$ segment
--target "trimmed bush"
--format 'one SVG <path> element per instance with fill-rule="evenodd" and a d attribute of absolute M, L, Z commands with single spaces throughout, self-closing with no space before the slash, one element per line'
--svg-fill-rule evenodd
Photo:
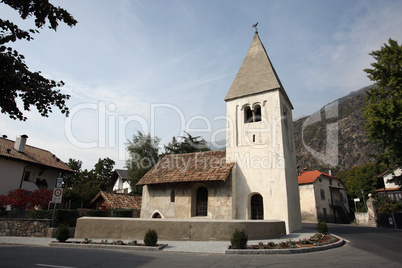
<path fill-rule="evenodd" d="M 109 211 L 105 210 L 89 210 L 85 211 L 85 212 L 83 216 L 98 217 L 108 217 Z"/>
<path fill-rule="evenodd" d="M 316 226 L 316 229 L 319 233 L 326 234 L 328 233 L 328 228 L 325 222 L 326 221 L 323 221 L 319 220 Z"/>
<path fill-rule="evenodd" d="M 112 214 L 109 216 L 114 217 L 132 217 L 133 213 L 133 210 L 131 209 L 113 209 L 110 214 Z"/>
<path fill-rule="evenodd" d="M 245 229 L 238 230 L 236 227 L 234 234 L 233 232 L 230 242 L 231 242 L 231 244 L 232 248 L 237 249 L 245 249 L 247 246 L 248 239 L 248 235 L 246 233 Z"/>
<path fill-rule="evenodd" d="M 53 213 L 53 211 L 51 210 L 30 210 L 29 213 L 29 218 L 32 219 L 52 219 Z"/>
<path fill-rule="evenodd" d="M 155 230 L 151 229 L 149 229 L 145 235 L 144 238 L 144 242 L 146 246 L 156 246 L 158 238 L 157 232 Z"/>
<path fill-rule="evenodd" d="M 60 242 L 65 242 L 69 237 L 69 226 L 66 224 L 60 224 L 56 232 L 56 239 Z"/>
<path fill-rule="evenodd" d="M 79 217 L 79 212 L 76 210 L 57 210 L 56 209 L 54 226 L 58 226 L 61 224 L 67 224 L 68 226 L 75 227 L 76 225 L 77 218 Z"/>

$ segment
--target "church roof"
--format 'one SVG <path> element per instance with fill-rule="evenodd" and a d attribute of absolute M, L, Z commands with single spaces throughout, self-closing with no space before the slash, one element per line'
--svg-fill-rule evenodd
<path fill-rule="evenodd" d="M 226 163 L 226 150 L 220 151 L 212 151 L 193 153 L 170 155 L 165 156 L 150 170 L 145 174 L 137 184 L 138 185 L 158 184 L 169 183 L 209 181 L 225 181 L 229 175 L 235 163 Z"/>
<path fill-rule="evenodd" d="M 225 98 L 225 101 L 268 91 L 277 89 L 281 90 L 287 100 L 291 103 L 274 68 L 262 43 L 257 32 L 255 34 L 247 54 L 243 61 L 239 70 Z"/>

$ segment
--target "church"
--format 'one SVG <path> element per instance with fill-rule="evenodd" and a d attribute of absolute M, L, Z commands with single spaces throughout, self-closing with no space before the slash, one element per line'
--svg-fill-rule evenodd
<path fill-rule="evenodd" d="M 225 98 L 227 109 L 227 117 L 226 150 L 174 155 L 166 155 L 136 184 L 143 186 L 141 218 L 239 220 L 284 221 L 286 226 L 286 234 L 302 228 L 296 159 L 292 122 L 292 105 L 256 31 L 246 56 Z"/>

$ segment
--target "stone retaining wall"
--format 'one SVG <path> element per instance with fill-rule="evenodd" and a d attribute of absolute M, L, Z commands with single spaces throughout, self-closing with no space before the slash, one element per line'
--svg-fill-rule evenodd
<path fill-rule="evenodd" d="M 212 240 L 225 241 L 229 241 L 235 229 L 245 229 L 250 240 L 263 239 L 278 237 L 286 233 L 285 223 L 282 221 L 254 220 L 221 220 L 187 219 L 147 219 L 141 218 L 137 219 L 133 218 L 91 217 L 83 217 L 78 219 L 75 231 L 75 238 L 84 239 L 84 238 L 95 239 L 111 239 L 142 240 L 145 234 L 149 228 L 156 230 L 159 240 L 178 240 L 207 241 Z"/>
<path fill-rule="evenodd" d="M 0 236 L 8 236 L 31 237 L 47 237 L 48 228 L 50 227 L 51 222 L 50 220 L 28 219 L 0 219 Z"/>

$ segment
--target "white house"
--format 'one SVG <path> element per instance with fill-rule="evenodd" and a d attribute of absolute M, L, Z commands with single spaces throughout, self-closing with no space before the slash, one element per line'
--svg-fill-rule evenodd
<path fill-rule="evenodd" d="M 225 98 L 227 110 L 227 144 L 226 151 L 220 151 L 166 156 L 145 175 L 136 185 L 143 185 L 141 217 L 184 218 L 198 217 L 212 219 L 235 219 L 280 220 L 285 222 L 288 233 L 301 228 L 300 204 L 292 121 L 292 105 L 256 31 L 246 56 Z"/>
<path fill-rule="evenodd" d="M 341 181 L 341 180 L 331 175 L 315 170 L 313 171 L 309 171 L 301 172 L 298 177 L 300 197 L 301 215 L 303 221 L 311 221 L 315 222 L 319 220 L 323 220 L 327 222 L 349 223 L 350 221 L 348 214 L 350 213 L 345 185 Z"/>
<path fill-rule="evenodd" d="M 0 195 L 6 195 L 9 191 L 17 189 L 24 189 L 31 191 L 42 188 L 53 190 L 55 186 L 58 177 L 59 177 L 66 172 L 74 172 L 56 156 L 49 151 L 35 147 L 26 144 L 28 136 L 22 135 L 17 137 L 15 142 L 8 139 L 4 136 L 0 138 Z"/>
<path fill-rule="evenodd" d="M 127 170 L 119 169 L 115 169 L 115 170 L 112 175 L 112 180 L 116 181 L 115 182 L 113 188 L 113 192 L 118 193 L 128 193 L 132 192 L 132 189 L 128 181 L 128 175 Z"/>
<path fill-rule="evenodd" d="M 375 191 L 381 194 L 386 194 L 391 200 L 396 201 L 402 202 L 402 193 L 401 186 L 398 185 L 393 182 L 389 181 L 395 176 L 401 176 L 402 174 L 402 170 L 399 166 L 398 168 L 393 171 L 395 172 L 391 172 L 388 170 L 378 176 L 379 177 L 383 179 L 385 188 L 378 189 Z"/>

